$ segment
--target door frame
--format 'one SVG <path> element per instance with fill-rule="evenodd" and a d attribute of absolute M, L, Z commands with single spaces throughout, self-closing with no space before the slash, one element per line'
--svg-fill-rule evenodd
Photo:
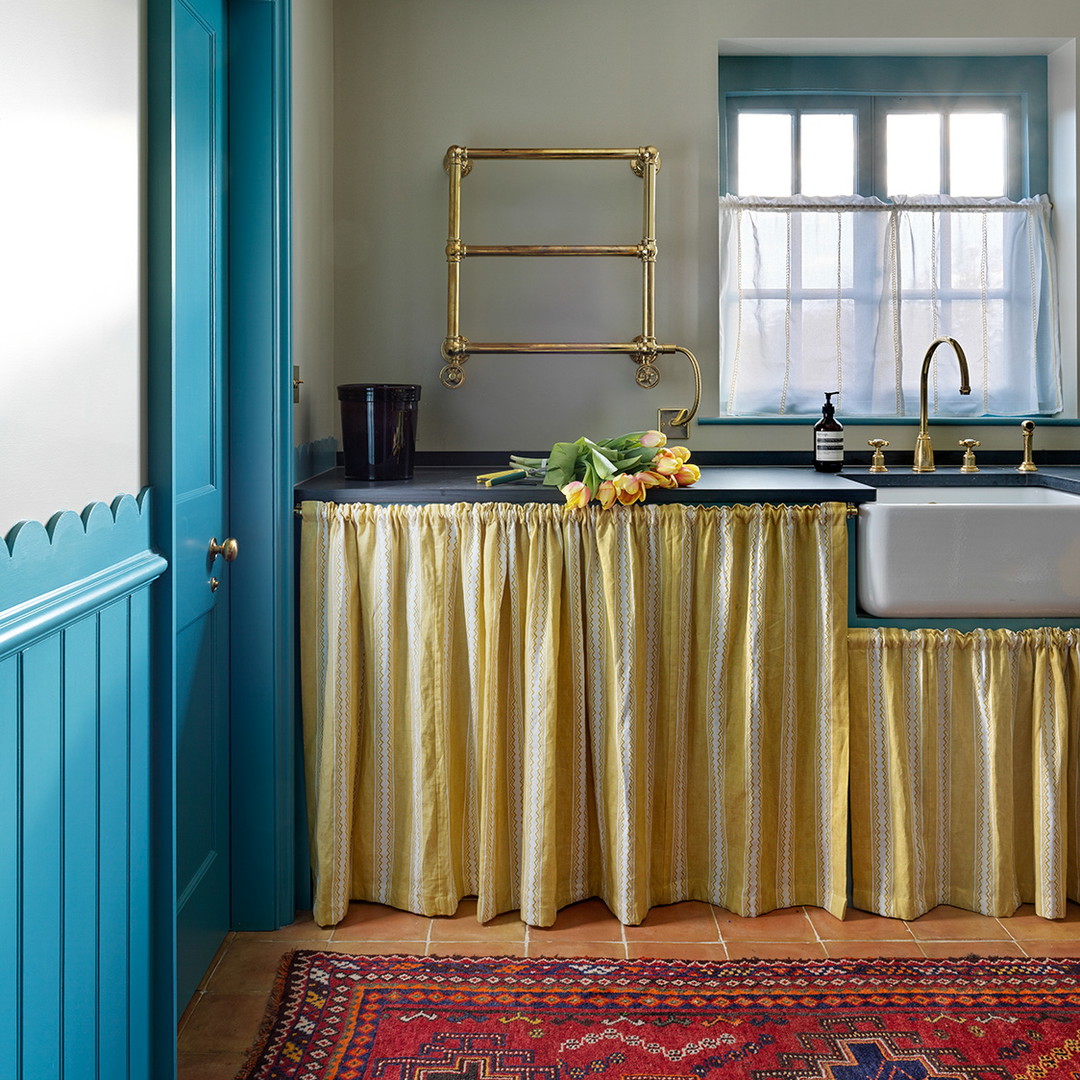
<path fill-rule="evenodd" d="M 290 193 L 290 0 L 228 0 L 229 263 L 230 531 L 239 540 L 241 555 L 230 569 L 233 665 L 231 676 L 230 798 L 232 930 L 274 929 L 293 921 L 296 905 L 296 736 L 294 672 L 293 520 Z M 172 230 L 173 4 L 178 0 L 146 0 L 146 87 L 147 443 L 149 484 L 154 490 L 153 544 L 170 563 L 176 547 L 175 475 L 175 396 L 174 305 L 183 301 L 175 295 Z M 172 575 L 167 571 L 156 588 L 153 627 L 155 726 L 153 752 L 154 948 L 152 1040 L 156 1077 L 175 1075 L 176 957 L 175 896 L 176 593 Z"/>

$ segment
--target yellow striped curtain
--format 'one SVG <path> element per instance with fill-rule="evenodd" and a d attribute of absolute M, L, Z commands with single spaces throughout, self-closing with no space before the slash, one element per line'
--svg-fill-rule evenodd
<path fill-rule="evenodd" d="M 996 916 L 1011 915 L 1021 902 L 1033 902 L 1039 916 L 1064 917 L 1066 898 L 1079 899 L 1080 805 L 1080 668 L 1078 631 L 1042 628 L 1015 632 L 1004 630 L 955 631 L 880 629 L 850 632 L 852 858 L 855 907 L 889 916 L 912 919 L 941 903 Z"/>
<path fill-rule="evenodd" d="M 316 920 L 325 926 L 341 920 L 352 897 L 428 914 L 451 914 L 463 896 L 476 894 L 481 921 L 515 908 L 531 925 L 550 925 L 559 906 L 600 895 L 623 922 L 638 923 L 654 905 L 699 898 L 747 915 L 796 904 L 814 904 L 842 916 L 846 900 L 846 531 L 844 506 L 673 506 L 570 510 L 560 506 L 491 504 L 408 506 L 303 504 L 301 614 L 303 709 Z"/>

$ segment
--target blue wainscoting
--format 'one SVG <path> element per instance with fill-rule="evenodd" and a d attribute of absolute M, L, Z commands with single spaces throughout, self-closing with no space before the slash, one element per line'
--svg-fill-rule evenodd
<path fill-rule="evenodd" d="M 145 493 L 54 516 L 48 524 L 20 522 L 0 544 L 0 1077 L 13 1080 L 143 1080 L 150 1077 L 151 941 L 151 806 L 150 585 L 167 566 L 149 547 L 149 496 Z"/>
<path fill-rule="evenodd" d="M 293 482 L 298 483 L 337 466 L 337 439 L 333 436 L 327 436 L 321 439 L 306 443 L 295 445 L 293 449 Z"/>

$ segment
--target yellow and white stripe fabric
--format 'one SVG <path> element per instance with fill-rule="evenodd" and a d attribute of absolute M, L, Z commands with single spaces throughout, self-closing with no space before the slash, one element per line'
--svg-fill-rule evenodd
<path fill-rule="evenodd" d="M 450 914 L 465 895 L 477 895 L 480 921 L 516 908 L 531 925 L 550 925 L 559 907 L 599 895 L 624 923 L 639 923 L 653 905 L 698 898 L 747 916 L 794 904 L 816 904 L 842 916 L 846 902 L 847 788 L 846 518 L 844 505 L 590 508 L 489 503 L 415 506 L 303 504 L 301 622 L 304 730 L 316 921 L 326 926 L 342 919 L 350 898 L 376 901 L 424 914 Z"/>
<path fill-rule="evenodd" d="M 1034 902 L 1037 914 L 1050 918 L 1064 917 L 1067 897 L 1080 900 L 1080 637 L 1077 630 L 904 630 L 894 628 L 850 631 L 852 857 L 855 907 L 909 920 L 943 903 L 993 916 L 1011 915 L 1020 903 Z"/>

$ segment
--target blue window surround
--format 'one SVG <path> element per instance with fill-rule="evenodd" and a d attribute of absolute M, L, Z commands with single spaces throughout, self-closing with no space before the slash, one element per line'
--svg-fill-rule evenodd
<path fill-rule="evenodd" d="M 885 56 L 871 55 L 801 56 L 721 55 L 718 59 L 719 195 L 735 190 L 729 167 L 728 142 L 729 99 L 732 95 L 765 97 L 800 92 L 837 96 L 873 93 L 927 97 L 933 93 L 954 96 L 1016 95 L 1022 102 L 1022 122 L 1026 125 L 1027 167 L 1019 198 L 1048 192 L 1048 115 L 1047 60 L 1046 55 L 994 56 Z M 722 417 L 698 417 L 699 425 L 805 425 L 807 417 Z M 845 425 L 915 425 L 918 417 L 844 417 Z M 1039 425 L 1080 426 L 1080 418 L 1042 417 Z M 1015 426 L 1015 418 L 979 417 L 979 426 Z M 949 423 L 949 419 L 935 418 L 935 424 Z M 954 422 L 971 424 L 970 418 Z"/>
<path fill-rule="evenodd" d="M 872 94 L 931 99 L 935 97 L 965 98 L 1008 95 L 1020 101 L 1021 142 L 1027 146 L 1026 175 L 1021 176 L 1017 199 L 1048 192 L 1048 138 L 1047 59 L 1044 55 L 1020 56 L 720 56 L 718 64 L 720 194 L 735 191 L 728 151 L 729 100 L 736 95 L 744 98 L 811 93 L 836 97 Z M 866 189 L 862 194 L 876 194 Z"/>

